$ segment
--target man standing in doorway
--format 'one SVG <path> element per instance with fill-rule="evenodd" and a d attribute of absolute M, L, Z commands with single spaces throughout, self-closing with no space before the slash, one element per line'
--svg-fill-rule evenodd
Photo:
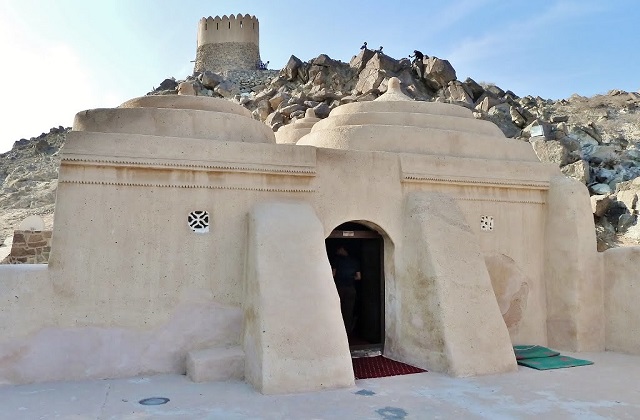
<path fill-rule="evenodd" d="M 347 335 L 351 335 L 354 327 L 354 310 L 356 298 L 356 294 L 355 281 L 359 281 L 361 278 L 360 266 L 357 260 L 350 256 L 345 246 L 341 245 L 336 251 L 336 257 L 332 265 L 333 276 L 340 299 L 342 316 Z"/>

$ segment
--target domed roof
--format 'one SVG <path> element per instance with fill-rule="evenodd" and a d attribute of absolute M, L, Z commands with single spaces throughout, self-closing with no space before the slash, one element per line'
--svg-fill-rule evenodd
<path fill-rule="evenodd" d="M 276 143 L 283 144 L 294 144 L 305 135 L 309 133 L 314 125 L 322 119 L 316 117 L 314 109 L 310 108 L 306 110 L 304 118 L 297 120 L 293 123 L 282 127 L 275 133 Z"/>
<path fill-rule="evenodd" d="M 73 131 L 81 131 L 136 134 L 159 136 L 206 139 L 222 141 L 264 143 L 275 143 L 275 136 L 271 129 L 262 123 L 251 118 L 251 113 L 244 107 L 223 99 L 199 96 L 181 95 L 167 95 L 165 96 L 145 96 L 130 100 L 115 108 L 94 109 L 80 112 L 76 114 L 73 126 Z"/>
<path fill-rule="evenodd" d="M 300 139 L 296 144 L 337 149 L 381 151 L 453 156 L 459 157 L 538 161 L 531 147 L 526 143 L 507 139 L 497 125 L 490 122 L 474 118 L 472 111 L 457 105 L 433 102 L 415 101 L 401 92 L 400 80 L 394 77 L 389 79 L 387 92 L 374 101 L 350 103 L 335 108 L 328 118 L 316 123 L 308 134 Z"/>

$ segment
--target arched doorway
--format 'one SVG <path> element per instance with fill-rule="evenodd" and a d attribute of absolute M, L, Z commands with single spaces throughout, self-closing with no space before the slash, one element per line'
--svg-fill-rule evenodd
<path fill-rule="evenodd" d="M 383 349 L 385 333 L 384 328 L 384 243 L 382 235 L 376 231 L 362 224 L 355 222 L 347 222 L 336 227 L 325 241 L 329 260 L 333 269 L 337 258 L 337 250 L 342 247 L 346 249 L 349 256 L 357 261 L 360 271 L 360 279 L 354 282 L 356 291 L 355 302 L 353 306 L 352 328 L 347 328 L 350 349 L 353 354 L 381 353 Z"/>

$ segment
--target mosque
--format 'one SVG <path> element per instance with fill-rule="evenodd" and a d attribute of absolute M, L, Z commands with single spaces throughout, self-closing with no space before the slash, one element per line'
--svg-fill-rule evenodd
<path fill-rule="evenodd" d="M 476 119 L 468 109 L 451 104 L 414 101 L 404 95 L 399 79 L 391 78 L 386 93 L 374 101 L 344 104 L 320 121 L 312 115 L 276 134 L 244 108 L 227 100 L 188 95 L 148 96 L 131 100 L 116 108 L 78 112 L 62 154 L 49 265 L 0 265 L 0 384 L 137 376 L 159 373 L 185 373 L 194 381 L 246 380 L 263 394 L 285 393 L 354 386 L 351 352 L 360 348 L 376 349 L 391 359 L 458 377 L 516 371 L 513 344 L 534 343 L 572 351 L 620 351 L 640 353 L 640 336 L 633 327 L 640 319 L 634 280 L 640 253 L 636 247 L 597 252 L 589 194 L 583 185 L 562 175 L 556 166 L 540 163 L 529 144 L 507 139 L 493 123 Z M 341 247 L 360 262 L 354 325 L 345 326 L 330 260 Z"/>

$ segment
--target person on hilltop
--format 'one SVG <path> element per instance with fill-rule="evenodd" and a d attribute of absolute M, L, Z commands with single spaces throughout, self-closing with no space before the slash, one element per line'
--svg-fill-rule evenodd
<path fill-rule="evenodd" d="M 366 50 L 367 48 L 367 42 L 364 42 L 362 46 L 359 48 L 362 50 Z"/>
<path fill-rule="evenodd" d="M 414 50 L 414 54 L 413 55 L 409 55 L 410 58 L 413 58 L 412 62 L 412 66 L 414 67 L 417 72 L 419 77 L 423 77 L 424 73 L 424 61 L 425 55 L 421 52 L 417 50 Z"/>
<path fill-rule="evenodd" d="M 413 60 L 412 63 L 421 62 L 422 62 L 424 58 L 424 54 L 421 52 L 417 50 L 414 50 L 414 54 L 412 56 L 410 53 L 409 57 L 414 59 Z"/>
<path fill-rule="evenodd" d="M 384 46 L 380 46 L 378 50 L 374 51 L 377 53 L 382 53 L 383 47 Z"/>

